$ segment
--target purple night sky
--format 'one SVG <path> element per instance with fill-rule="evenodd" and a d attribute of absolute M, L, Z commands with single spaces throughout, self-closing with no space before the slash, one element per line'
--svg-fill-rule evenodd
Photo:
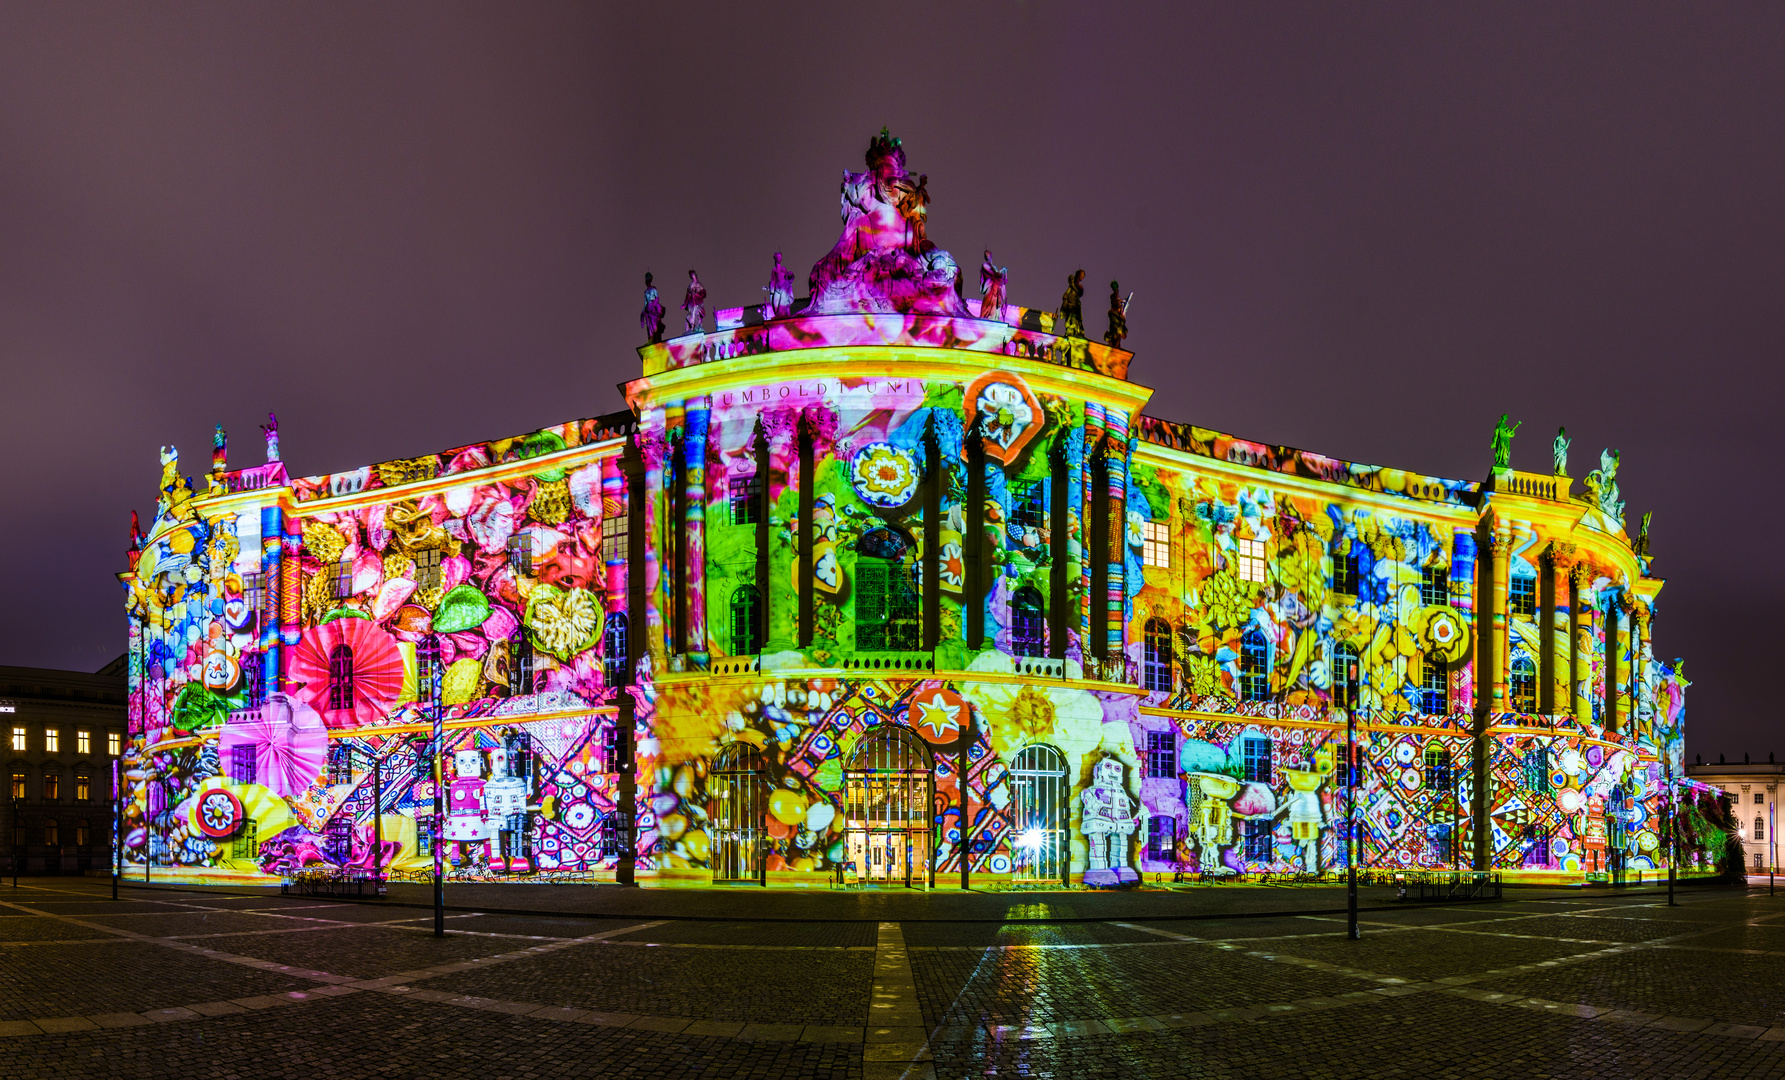
<path fill-rule="evenodd" d="M 177 443 L 186 474 L 208 469 L 211 425 L 228 427 L 236 467 L 260 462 L 259 422 L 275 407 L 293 474 L 320 473 L 510 434 L 621 407 L 615 384 L 636 374 L 641 274 L 655 270 L 673 313 L 688 267 L 698 268 L 714 307 L 757 302 L 778 249 L 800 280 L 837 236 L 837 181 L 883 124 L 904 140 L 912 171 L 930 175 L 930 235 L 975 279 L 982 247 L 1011 267 L 1011 302 L 1051 309 L 1072 269 L 1087 269 L 1087 322 L 1099 333 L 1109 278 L 1132 290 L 1133 377 L 1157 389 L 1149 413 L 1360 461 L 1481 480 L 1497 415 L 1523 420 L 1513 465 L 1544 472 L 1557 424 L 1568 425 L 1576 478 L 1617 446 L 1632 524 L 1651 509 L 1657 572 L 1671 580 L 1658 603 L 1656 655 L 1689 657 L 1688 753 L 1780 752 L 1756 673 L 1779 663 L 1785 560 L 1767 546 L 1785 525 L 1785 498 L 1753 486 L 1777 453 L 1785 234 L 1785 16 L 1779 10 L 1651 6 L 1404 7 L 1088 6 L 1002 2 L 967 5 L 658 8 L 587 5 L 12 5 L 0 11 L 0 488 L 0 663 L 94 669 L 124 650 L 120 570 L 131 508 L 152 516 L 160 444 Z"/>

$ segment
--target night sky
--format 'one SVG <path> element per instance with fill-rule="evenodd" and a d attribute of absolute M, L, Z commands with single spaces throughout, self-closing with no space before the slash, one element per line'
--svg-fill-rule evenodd
<path fill-rule="evenodd" d="M 1688 753 L 1785 752 L 1761 674 L 1779 668 L 1785 500 L 1766 479 L 1779 454 L 1785 216 L 1785 17 L 1778 8 L 1460 5 L 1157 6 L 1010 4 L 751 6 L 440 5 L 68 5 L 0 8 L 0 599 L 0 663 L 94 669 L 124 650 L 120 586 L 131 509 L 153 515 L 159 444 L 178 444 L 185 474 L 206 472 L 212 424 L 229 428 L 236 468 L 262 460 L 257 423 L 276 408 L 293 474 L 321 473 L 497 437 L 621 408 L 615 384 L 636 375 L 641 274 L 655 270 L 673 314 L 688 268 L 698 268 L 714 307 L 757 302 L 778 249 L 801 281 L 838 235 L 837 183 L 883 124 L 903 139 L 912 171 L 930 175 L 930 235 L 975 279 L 982 247 L 1011 268 L 1011 302 L 1052 309 L 1071 270 L 1087 269 L 1087 324 L 1098 334 L 1110 278 L 1132 291 L 1133 378 L 1157 389 L 1149 413 L 1354 460 L 1481 480 L 1494 421 L 1503 410 L 1522 422 L 1513 465 L 1545 472 L 1557 424 L 1569 426 L 1577 479 L 1617 446 L 1631 522 L 1654 510 L 1658 657 L 1688 657 Z"/>

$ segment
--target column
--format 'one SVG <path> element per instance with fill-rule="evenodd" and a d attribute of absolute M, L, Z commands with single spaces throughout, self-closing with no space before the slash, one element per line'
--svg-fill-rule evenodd
<path fill-rule="evenodd" d="M 1107 536 L 1105 552 L 1107 601 L 1105 657 L 1108 662 L 1102 677 L 1112 681 L 1127 681 L 1125 644 L 1127 630 L 1125 612 L 1126 515 L 1125 510 L 1130 445 L 1127 413 L 1114 409 L 1107 409 L 1105 430 L 1107 494 L 1106 498 Z"/>
<path fill-rule="evenodd" d="M 651 671 L 666 671 L 667 629 L 665 616 L 666 600 L 662 559 L 666 549 L 666 527 L 667 505 L 665 482 L 668 448 L 665 439 L 665 411 L 660 406 L 643 411 L 634 442 L 641 458 L 642 483 L 634 483 L 628 477 L 628 507 L 643 529 L 629 545 L 628 572 L 634 578 L 642 575 L 643 603 L 629 612 L 629 625 L 636 641 L 639 629 L 646 630 L 643 640 L 651 655 Z M 635 652 L 628 657 L 635 663 L 642 657 Z"/>
<path fill-rule="evenodd" d="M 259 636 L 264 684 L 267 693 L 282 692 L 284 688 L 280 635 L 283 585 L 283 555 L 282 536 L 284 528 L 282 508 L 275 504 L 261 507 L 261 567 L 263 586 L 262 612 L 258 614 Z"/>
<path fill-rule="evenodd" d="M 1509 566 L 1512 545 L 1511 522 L 1494 520 L 1490 545 L 1491 589 L 1490 602 L 1492 642 L 1487 659 L 1489 670 L 1477 674 L 1486 676 L 1490 690 L 1485 699 L 1488 713 L 1504 713 L 1511 710 L 1507 695 L 1507 677 L 1509 644 L 1508 603 Z"/>
<path fill-rule="evenodd" d="M 1622 591 L 1614 590 L 1608 594 L 1605 617 L 1604 663 L 1605 689 L 1602 717 L 1606 734 L 1617 734 L 1621 729 L 1624 717 L 1619 681 L 1622 667 L 1620 663 L 1621 639 L 1627 636 L 1623 630 L 1622 610 L 1626 600 Z"/>
<path fill-rule="evenodd" d="M 1554 652 L 1557 594 L 1557 569 L 1555 561 L 1555 546 L 1552 542 L 1539 557 L 1538 615 L 1539 640 L 1538 654 L 1538 713 L 1548 716 L 1554 713 L 1556 666 Z"/>
<path fill-rule="evenodd" d="M 705 468 L 708 451 L 708 430 L 710 414 L 710 397 L 702 396 L 688 400 L 684 417 L 683 458 L 683 556 L 681 609 L 683 621 L 682 646 L 693 669 L 705 670 L 708 659 L 706 627 L 704 570 L 705 566 L 704 521 L 707 502 Z"/>
<path fill-rule="evenodd" d="M 1573 711 L 1577 721 L 1584 724 L 1592 720 L 1590 694 L 1591 689 L 1590 661 L 1593 651 L 1594 598 L 1588 584 L 1590 572 L 1586 566 L 1578 563 L 1571 569 L 1570 581 L 1571 623 L 1570 680 Z"/>
<path fill-rule="evenodd" d="M 941 617 L 941 501 L 945 480 L 943 460 L 938 443 L 935 414 L 932 409 L 921 444 L 924 473 L 922 488 L 922 572 L 921 615 L 922 635 L 920 648 L 933 654 L 939 644 Z M 809 559 L 802 564 L 802 582 L 810 593 L 811 567 Z M 802 492 L 809 490 L 810 482 L 802 479 Z M 801 535 L 810 535 L 807 528 Z M 810 635 L 808 631 L 804 637 L 809 641 Z"/>
<path fill-rule="evenodd" d="M 649 607 L 646 541 L 648 521 L 647 456 L 641 444 L 642 433 L 636 431 L 619 463 L 624 479 L 627 532 L 627 556 L 625 567 L 628 672 L 624 684 L 630 687 L 643 650 L 656 635 L 648 632 L 644 616 Z M 628 689 L 615 691 L 618 788 L 615 811 L 622 825 L 623 837 L 615 880 L 622 885 L 635 883 L 638 832 L 637 828 L 638 780 L 636 773 L 636 698 Z"/>
<path fill-rule="evenodd" d="M 673 658 L 671 670 L 679 670 L 680 658 L 688 649 L 687 623 L 685 610 L 687 554 L 685 545 L 686 503 L 686 470 L 684 436 L 684 410 L 681 402 L 670 402 L 664 408 L 664 432 L 663 491 L 664 509 L 663 546 L 661 550 L 666 651 Z"/>
<path fill-rule="evenodd" d="M 1081 463 L 1082 525 L 1085 562 L 1082 575 L 1083 595 L 1081 602 L 1080 634 L 1083 645 L 1083 665 L 1087 677 L 1101 678 L 1100 662 L 1106 657 L 1107 633 L 1105 625 L 1108 527 L 1106 522 L 1107 484 L 1104 477 L 1105 419 L 1103 406 L 1087 401 L 1083 428 L 1084 452 Z"/>

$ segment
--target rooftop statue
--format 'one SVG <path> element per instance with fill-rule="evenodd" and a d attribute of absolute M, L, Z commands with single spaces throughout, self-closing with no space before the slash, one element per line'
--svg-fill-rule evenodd
<path fill-rule="evenodd" d="M 1494 469 L 1505 470 L 1510 468 L 1510 457 L 1512 440 L 1522 422 L 1508 424 L 1508 414 L 1502 414 L 1494 429 L 1491 445 L 1494 456 Z"/>
<path fill-rule="evenodd" d="M 224 428 L 220 423 L 215 426 L 213 438 L 212 471 L 216 473 L 221 473 L 227 470 L 227 436 Z"/>
<path fill-rule="evenodd" d="M 1638 557 L 1646 559 L 1649 555 L 1649 532 L 1653 511 L 1643 513 L 1638 536 L 1633 545 L 1633 551 Z"/>
<path fill-rule="evenodd" d="M 273 412 L 269 412 L 268 423 L 260 426 L 265 438 L 266 450 L 266 462 L 271 463 L 280 461 L 280 451 L 278 422 L 276 416 Z"/>
<path fill-rule="evenodd" d="M 1620 451 L 1605 448 L 1601 455 L 1601 467 L 1588 473 L 1583 482 L 1587 489 L 1589 501 L 1608 517 L 1620 523 L 1624 520 L 1624 502 L 1619 498 L 1620 494 L 1616 479 L 1620 461 Z"/>
<path fill-rule="evenodd" d="M 644 302 L 640 317 L 641 328 L 646 332 L 648 343 L 655 344 L 663 340 L 666 309 L 660 299 L 659 293 L 653 284 L 653 274 L 646 272 Z"/>
<path fill-rule="evenodd" d="M 1567 458 L 1571 441 L 1566 435 L 1565 426 L 1559 428 L 1552 446 L 1553 466 L 1553 475 L 1559 477 L 1567 477 Z"/>
<path fill-rule="evenodd" d="M 689 270 L 689 282 L 682 308 L 685 312 L 685 333 L 704 332 L 704 301 L 708 293 L 699 280 L 695 271 Z"/>
<path fill-rule="evenodd" d="M 986 248 L 980 270 L 981 306 L 981 318 L 1002 320 L 1002 310 L 1006 302 L 1009 272 L 1007 267 L 999 267 L 994 264 L 990 250 Z"/>
<path fill-rule="evenodd" d="M 793 302 L 792 289 L 795 276 L 784 266 L 782 253 L 776 252 L 774 258 L 774 264 L 769 285 L 763 288 L 768 295 L 763 312 L 764 319 L 781 318 L 791 314 Z"/>
<path fill-rule="evenodd" d="M 1111 281 L 1110 305 L 1108 315 L 1108 328 L 1104 337 L 1104 342 L 1114 348 L 1120 348 L 1124 339 L 1129 335 L 1125 315 L 1128 303 L 1121 297 L 1118 281 Z"/>
<path fill-rule="evenodd" d="M 1079 338 L 1085 337 L 1082 308 L 1084 270 L 1080 269 L 1073 274 L 1069 275 L 1067 287 L 1062 297 L 1056 331 L 1061 336 Z"/>
<path fill-rule="evenodd" d="M 953 258 L 927 238 L 927 176 L 909 177 L 900 141 L 884 130 L 872 140 L 866 155 L 867 172 L 843 172 L 840 203 L 844 231 L 830 252 L 814 265 L 809 278 L 810 303 L 804 314 L 820 315 L 853 312 L 894 312 L 965 316 L 970 314 L 963 300 L 961 274 Z"/>

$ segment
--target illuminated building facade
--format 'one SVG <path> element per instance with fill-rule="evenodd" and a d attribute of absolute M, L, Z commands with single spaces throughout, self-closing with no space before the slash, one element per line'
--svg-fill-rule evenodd
<path fill-rule="evenodd" d="M 1573 495 L 1560 436 L 1548 472 L 1512 471 L 1505 423 L 1485 482 L 1464 482 L 1339 460 L 1145 416 L 1150 390 L 1129 378 L 1124 307 L 1113 284 L 1109 334 L 1086 338 L 1079 273 L 1055 312 L 1012 305 L 987 252 L 979 298 L 966 298 L 958 265 L 926 236 L 927 193 L 884 132 L 842 187 L 843 234 L 797 298 L 779 257 L 764 305 L 719 310 L 711 330 L 692 274 L 679 335 L 663 340 L 664 305 L 648 291 L 641 376 L 625 385 L 626 410 L 447 452 L 301 480 L 287 477 L 272 426 L 266 465 L 231 471 L 220 431 L 210 476 L 196 493 L 165 450 L 160 508 L 127 573 L 132 678 L 125 853 L 132 870 L 190 879 L 256 879 L 319 868 L 429 872 L 438 851 L 450 877 L 817 885 L 845 876 L 899 884 L 1132 884 L 1141 874 L 1328 873 L 1345 867 L 1347 729 L 1355 728 L 1356 858 L 1371 869 L 1489 869 L 1558 880 L 1663 866 L 1669 788 L 1692 821 L 1702 793 L 1680 773 L 1684 676 L 1649 647 L 1656 593 L 1645 538 L 1626 535 L 1612 452 Z M 1713 825 L 1696 820 L 1681 865 L 1699 869 L 1722 845 Z"/>

